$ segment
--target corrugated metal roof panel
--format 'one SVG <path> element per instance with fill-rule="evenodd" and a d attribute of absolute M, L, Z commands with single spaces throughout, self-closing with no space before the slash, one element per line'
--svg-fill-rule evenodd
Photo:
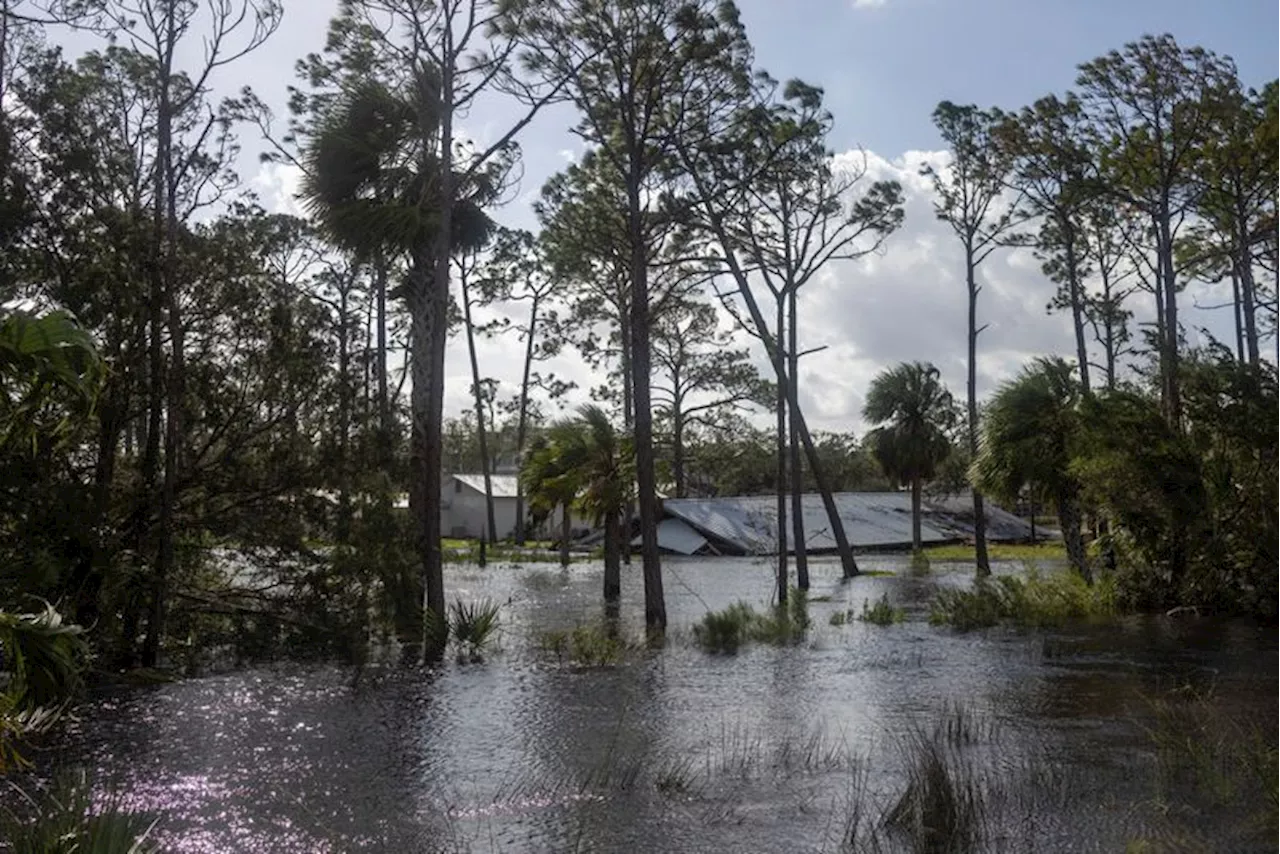
<path fill-rule="evenodd" d="M 705 499 L 667 499 L 663 506 L 668 515 L 681 519 L 709 536 L 747 554 L 769 554 L 777 551 L 776 497 L 770 496 L 742 496 Z M 899 547 L 911 543 L 910 495 L 906 493 L 840 493 L 833 496 L 851 545 L 860 548 Z M 922 542 L 941 543 L 965 538 L 972 534 L 972 510 L 966 525 L 963 510 L 964 499 L 958 498 L 949 502 L 927 501 L 922 506 Z M 820 495 L 810 494 L 802 497 L 802 510 L 805 526 L 806 550 L 834 551 L 835 542 Z M 1030 535 L 1025 522 L 995 507 L 988 506 L 986 510 L 992 539 L 1020 539 Z M 793 552 L 795 543 L 788 541 L 787 552 Z"/>
<path fill-rule="evenodd" d="M 693 555 L 708 545 L 708 540 L 699 532 L 682 520 L 675 518 L 664 518 L 658 523 L 657 530 L 659 547 L 665 550 L 684 555 Z M 637 536 L 632 542 L 633 546 L 641 546 L 641 537 Z"/>

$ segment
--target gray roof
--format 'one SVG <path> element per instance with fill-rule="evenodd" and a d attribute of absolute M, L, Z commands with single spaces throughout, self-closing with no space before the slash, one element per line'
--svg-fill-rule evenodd
<path fill-rule="evenodd" d="M 668 499 L 662 503 L 666 514 L 681 520 L 722 544 L 747 554 L 769 554 L 777 551 L 776 496 L 742 496 L 704 499 Z M 911 541 L 910 495 L 904 492 L 878 492 L 874 493 L 837 493 L 834 498 L 851 545 L 860 548 L 887 548 L 909 545 Z M 929 499 L 922 504 L 922 542 L 936 544 L 964 539 L 972 535 L 972 509 L 970 504 L 966 517 L 964 497 L 950 499 Z M 835 549 L 835 543 L 820 495 L 802 495 L 802 503 L 807 551 L 829 551 Z M 1029 528 L 1024 521 L 988 504 L 986 512 L 991 540 L 1020 539 L 1029 537 Z M 794 551 L 794 543 L 788 541 L 788 552 Z"/>
<path fill-rule="evenodd" d="M 492 474 L 490 478 L 492 491 L 494 498 L 516 498 L 519 478 L 513 475 Z M 482 474 L 455 474 L 450 476 L 483 495 L 485 491 L 484 478 Z"/>

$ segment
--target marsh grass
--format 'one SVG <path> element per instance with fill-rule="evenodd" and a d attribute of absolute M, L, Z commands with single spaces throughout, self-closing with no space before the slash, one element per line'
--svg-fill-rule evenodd
<path fill-rule="evenodd" d="M 744 602 L 737 602 L 720 611 L 708 611 L 701 621 L 693 626 L 693 638 L 706 651 L 718 653 L 734 653 L 749 641 L 778 646 L 790 645 L 803 640 L 812 623 L 808 611 L 809 600 L 806 592 L 792 587 L 786 606 L 773 606 L 762 612 Z"/>
<path fill-rule="evenodd" d="M 962 631 L 989 627 L 1005 623 L 1024 628 L 1046 628 L 1059 627 L 1072 622 L 1112 618 L 1118 614 L 1115 584 L 1109 577 L 1099 578 L 1092 587 L 1074 572 L 1041 573 L 1031 564 L 1024 577 L 1002 576 L 976 580 L 970 589 L 940 589 L 931 607 L 930 622 L 936 625 L 947 625 Z"/>
<path fill-rule="evenodd" d="M 859 621 L 880 626 L 887 626 L 906 621 L 906 609 L 894 607 L 890 602 L 886 592 L 872 605 L 869 600 L 864 599 L 862 610 L 858 617 Z"/>
<path fill-rule="evenodd" d="M 82 770 L 58 776 L 48 790 L 35 797 L 22 793 L 23 803 L 16 810 L 0 809 L 0 837 L 8 844 L 3 850 L 17 854 L 156 854 L 161 850 L 151 837 L 158 820 L 139 813 L 127 812 L 117 796 L 95 797 L 90 779 Z"/>
<path fill-rule="evenodd" d="M 620 634 L 616 625 L 601 622 L 579 625 L 569 630 L 552 630 L 541 633 L 538 638 L 538 646 L 544 652 L 555 656 L 558 664 L 582 668 L 595 668 L 615 666 L 619 664 L 638 649 L 640 645 L 629 640 Z"/>
<path fill-rule="evenodd" d="M 1156 752 L 1154 799 L 1163 811 L 1185 824 L 1190 832 L 1199 824 L 1232 826 L 1242 837 L 1233 843 L 1246 847 L 1252 842 L 1276 839 L 1278 829 L 1277 746 L 1274 729 L 1228 708 L 1212 691 L 1184 687 L 1147 700 L 1152 722 L 1144 727 Z M 1230 816 L 1230 822 L 1221 822 L 1221 816 Z"/>

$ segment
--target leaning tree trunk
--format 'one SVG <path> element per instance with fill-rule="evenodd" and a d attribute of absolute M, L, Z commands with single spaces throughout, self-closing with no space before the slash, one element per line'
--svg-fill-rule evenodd
<path fill-rule="evenodd" d="M 1069 296 L 1076 347 L 1081 386 L 1086 396 L 1090 390 L 1089 364 L 1085 330 L 1085 317 L 1083 291 L 1077 261 L 1075 245 L 1074 232 L 1069 224 L 1064 223 L 1063 227 L 1067 234 L 1066 249 L 1066 256 Z"/>
<path fill-rule="evenodd" d="M 463 272 L 459 278 L 462 298 L 473 390 L 473 396 L 476 415 L 477 435 L 485 495 L 486 511 L 486 531 L 482 533 L 481 542 L 497 539 L 496 519 L 492 486 L 484 405 L 471 309 L 470 294 L 467 275 Z M 485 551 L 482 547 L 480 554 L 479 565 L 483 567 L 485 563 Z"/>
<path fill-rule="evenodd" d="M 776 547 L 777 551 L 776 580 L 778 604 L 786 605 L 788 588 L 787 519 L 787 397 L 784 385 L 780 383 L 777 388 L 777 395 L 775 407 L 776 421 Z M 785 319 L 784 314 L 785 300 L 783 295 L 778 295 L 776 310 L 776 341 L 783 341 Z M 773 355 L 774 369 L 781 377 L 786 375 L 785 355 L 781 346 L 775 346 Z"/>
<path fill-rule="evenodd" d="M 976 392 L 976 347 L 979 330 L 977 326 L 977 299 L 979 291 L 975 279 L 975 270 L 972 247 L 966 247 L 968 302 L 968 360 L 967 383 L 968 437 L 971 459 L 976 459 L 978 454 L 978 435 L 979 425 Z M 991 574 L 986 539 L 986 522 L 983 496 L 976 485 L 972 488 L 976 568 L 978 577 L 986 577 Z"/>
<path fill-rule="evenodd" d="M 786 392 L 794 423 L 798 431 L 810 469 L 824 506 L 841 561 L 844 579 L 855 577 L 859 571 L 828 481 L 825 475 L 804 416 L 799 406 L 795 388 L 788 381 L 785 371 L 777 374 L 776 381 Z M 728 251 L 732 244 L 720 216 L 708 209 L 708 216 L 717 238 L 726 250 L 725 259 L 758 334 L 776 365 L 776 349 L 781 345 L 768 334 L 768 328 L 745 274 L 732 251 Z"/>
<path fill-rule="evenodd" d="M 791 518 L 793 529 L 793 539 L 798 588 L 804 592 L 810 589 L 803 507 L 804 492 L 799 439 L 795 413 L 791 413 L 790 431 L 788 436 L 791 496 Z M 798 368 L 799 351 L 796 304 L 797 300 L 797 289 L 792 285 L 789 289 L 788 373 L 792 386 L 798 390 L 799 373 Z"/>
<path fill-rule="evenodd" d="M 659 503 L 657 499 L 650 390 L 650 343 L 648 291 L 648 255 L 644 239 L 641 200 L 641 178 L 638 159 L 642 153 L 633 149 L 631 173 L 628 177 L 629 235 L 631 240 L 631 289 L 630 322 L 632 391 L 635 426 L 635 457 L 641 540 L 641 552 L 644 581 L 646 626 L 652 629 L 665 629 L 667 621 L 657 534 Z"/>

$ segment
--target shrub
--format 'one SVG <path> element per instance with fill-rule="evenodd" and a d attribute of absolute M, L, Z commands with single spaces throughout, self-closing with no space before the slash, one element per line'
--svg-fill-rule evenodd
<path fill-rule="evenodd" d="M 473 662 L 481 660 L 483 651 L 489 644 L 498 627 L 500 606 L 490 600 L 486 599 L 479 602 L 465 603 L 456 599 L 451 608 L 451 616 L 448 629 L 457 645 L 459 659 L 466 657 Z"/>
<path fill-rule="evenodd" d="M 761 613 L 745 602 L 738 602 L 719 612 L 713 611 L 707 613 L 701 622 L 694 626 L 694 637 L 703 648 L 712 652 L 735 653 L 747 640 L 776 645 L 790 644 L 803 638 L 811 623 L 808 611 L 808 598 L 805 592 L 792 588 L 787 606 L 775 606 L 766 613 Z"/>
<path fill-rule="evenodd" d="M 105 803 L 96 803 L 88 777 L 83 772 L 57 778 L 51 789 L 38 799 L 29 798 L 23 814 L 0 810 L 0 835 L 9 843 L 5 850 L 18 854 L 153 854 L 161 849 L 149 840 L 157 821 L 141 814 L 126 812 L 116 798 L 109 798 Z"/>
<path fill-rule="evenodd" d="M 544 651 L 554 654 L 559 662 L 581 667 L 604 667 L 618 664 L 634 646 L 619 635 L 615 626 L 604 624 L 577 625 L 573 630 L 556 630 L 544 632 L 540 637 L 539 644 Z"/>

